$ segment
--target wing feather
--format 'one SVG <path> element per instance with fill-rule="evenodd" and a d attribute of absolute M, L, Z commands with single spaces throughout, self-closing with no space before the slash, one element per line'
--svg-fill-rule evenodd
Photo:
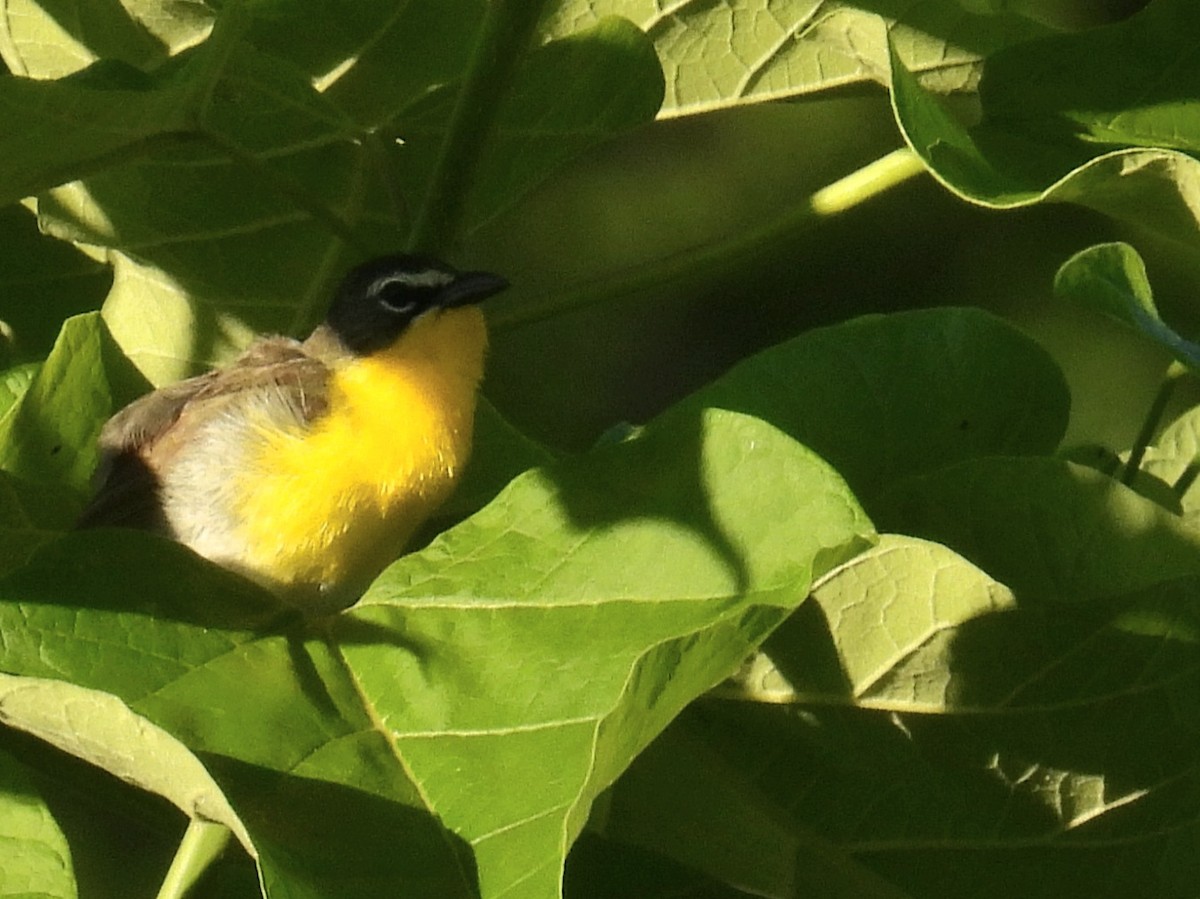
<path fill-rule="evenodd" d="M 161 388 L 136 400 L 113 416 L 105 425 L 98 440 L 102 457 L 95 477 L 95 495 L 78 522 L 77 527 L 122 526 L 169 532 L 160 502 L 161 474 L 178 451 L 196 437 L 199 430 L 211 426 L 218 415 L 243 403 L 249 395 L 270 394 L 282 416 L 289 416 L 303 428 L 326 413 L 329 372 L 328 365 L 306 352 L 297 341 L 278 337 L 258 341 L 229 366 Z"/>

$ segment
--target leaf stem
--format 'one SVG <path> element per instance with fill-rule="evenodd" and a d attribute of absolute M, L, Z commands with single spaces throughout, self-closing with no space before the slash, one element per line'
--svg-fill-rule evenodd
<path fill-rule="evenodd" d="M 513 329 L 548 319 L 564 312 L 576 310 L 674 281 L 702 277 L 753 257 L 794 239 L 816 225 L 825 217 L 846 211 L 924 172 L 925 164 L 908 146 L 895 150 L 817 191 L 779 218 L 760 227 L 719 242 L 686 249 L 618 272 L 611 276 L 574 284 L 550 293 L 523 299 L 520 303 L 496 304 L 489 316 L 489 324 L 496 329 Z"/>
<path fill-rule="evenodd" d="M 455 104 L 426 195 L 419 210 L 408 243 L 410 249 L 437 253 L 445 250 L 458 236 L 476 167 L 494 123 L 497 111 L 536 27 L 545 0 L 492 0 L 488 4 L 473 53 Z"/>
<path fill-rule="evenodd" d="M 182 899 L 225 848 L 232 833 L 224 825 L 191 819 L 157 895 L 157 899 Z"/>
<path fill-rule="evenodd" d="M 1132 484 L 1139 470 L 1146 452 L 1157 431 L 1176 386 L 1188 370 L 1184 364 L 1176 360 L 1171 362 L 1166 372 L 1135 441 L 1128 460 L 1124 467 L 1121 478 L 1121 483 L 1128 485 Z"/>
<path fill-rule="evenodd" d="M 815 192 L 810 199 L 812 210 L 819 216 L 830 215 L 843 212 L 926 171 L 924 161 L 907 146 L 893 151 Z"/>

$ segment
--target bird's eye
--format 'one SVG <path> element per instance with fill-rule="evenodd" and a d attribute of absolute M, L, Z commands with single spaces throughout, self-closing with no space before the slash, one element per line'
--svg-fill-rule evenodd
<path fill-rule="evenodd" d="M 396 313 L 402 315 L 409 315 L 416 311 L 417 305 L 413 300 L 409 299 L 394 298 L 384 296 L 383 303 L 387 308 Z"/>
<path fill-rule="evenodd" d="M 418 304 L 410 288 L 404 285 L 393 283 L 383 285 L 383 289 L 379 290 L 377 296 L 381 305 L 393 313 L 403 316 L 410 316 L 417 310 Z"/>

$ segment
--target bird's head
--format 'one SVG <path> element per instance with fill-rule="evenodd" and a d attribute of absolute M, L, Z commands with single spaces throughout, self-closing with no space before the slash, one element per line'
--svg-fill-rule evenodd
<path fill-rule="evenodd" d="M 416 321 L 427 314 L 478 303 L 506 288 L 509 283 L 498 275 L 477 271 L 461 272 L 433 257 L 410 254 L 395 254 L 365 262 L 348 273 L 337 290 L 327 316 L 325 323 L 346 349 L 356 355 L 368 355 L 392 345 Z"/>

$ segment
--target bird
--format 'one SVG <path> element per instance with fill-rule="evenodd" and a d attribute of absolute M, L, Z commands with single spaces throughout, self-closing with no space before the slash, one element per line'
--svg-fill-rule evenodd
<path fill-rule="evenodd" d="M 487 346 L 487 329 L 478 303 L 508 287 L 506 279 L 484 271 L 461 271 L 429 255 L 398 253 L 367 261 L 350 270 L 336 290 L 324 321 L 303 341 L 281 336 L 261 336 L 227 366 L 151 391 L 119 411 L 101 428 L 94 494 L 77 523 L 79 528 L 128 527 L 156 532 L 190 547 L 193 551 L 268 588 L 291 607 L 322 613 L 351 605 L 387 565 L 398 558 L 416 530 L 448 498 L 470 455 L 475 410 Z"/>

